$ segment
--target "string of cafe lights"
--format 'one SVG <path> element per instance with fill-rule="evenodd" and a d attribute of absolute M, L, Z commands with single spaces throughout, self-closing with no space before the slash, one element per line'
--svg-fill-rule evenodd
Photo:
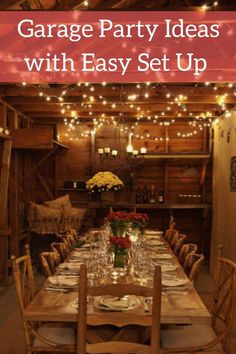
<path fill-rule="evenodd" d="M 216 9 L 219 5 L 219 1 L 211 1 L 213 2 L 208 2 L 204 3 L 201 7 L 201 10 L 206 11 L 212 10 L 216 10 Z"/>
<path fill-rule="evenodd" d="M 186 105 L 188 97 L 182 94 L 175 95 L 167 85 L 161 84 L 152 84 L 147 82 L 146 84 L 137 84 L 134 93 L 127 95 L 126 100 L 123 104 L 128 105 L 130 109 L 134 109 L 134 115 L 137 114 L 135 122 L 131 125 L 124 126 L 124 130 L 128 133 L 131 129 L 134 138 L 139 139 L 149 138 L 158 141 L 165 140 L 161 137 L 154 136 L 147 132 L 136 134 L 135 130 L 141 122 L 150 122 L 164 126 L 168 126 L 175 123 L 175 119 L 165 120 L 165 117 L 174 105 L 178 110 L 177 117 L 181 117 L 187 112 L 190 119 L 189 123 L 194 129 L 187 133 L 177 132 L 177 137 L 191 137 L 195 135 L 205 127 L 209 127 L 213 123 L 212 112 L 204 112 L 198 115 L 194 116 L 192 112 L 189 113 Z M 105 125 L 116 125 L 121 118 L 123 114 L 108 116 L 103 112 L 99 118 L 93 118 L 93 112 L 92 108 L 94 103 L 100 102 L 105 106 L 109 106 L 114 109 L 117 107 L 117 102 L 113 102 L 101 95 L 95 95 L 98 86 L 91 83 L 78 84 L 70 87 L 64 88 L 58 96 L 45 94 L 39 86 L 39 96 L 43 98 L 48 102 L 56 98 L 60 103 L 62 117 L 65 115 L 64 122 L 67 127 L 67 131 L 66 136 L 70 137 L 74 140 L 71 136 L 81 122 L 77 110 L 73 109 L 74 104 L 67 104 L 63 102 L 66 95 L 79 86 L 83 86 L 87 88 L 91 94 L 83 94 L 81 106 L 91 117 L 92 121 L 94 127 L 83 131 L 80 135 L 82 137 L 87 137 L 98 132 L 99 129 Z M 148 99 L 150 96 L 150 90 L 158 87 L 159 85 L 163 88 L 166 96 L 171 101 L 167 102 L 166 110 L 152 116 L 149 111 L 142 111 L 139 105 L 134 102 L 138 99 Z M 207 82 L 204 84 L 216 92 L 215 96 L 220 110 L 226 117 L 230 117 L 230 112 L 227 107 L 226 101 L 229 94 L 228 92 L 217 96 L 218 85 Z M 226 85 L 227 90 L 231 90 L 230 94 L 236 96 L 236 84 L 230 83 Z M 196 84 L 189 93 L 194 93 L 194 90 L 200 85 Z M 118 87 L 111 85 L 112 89 L 114 90 Z M 108 86 L 105 82 L 101 86 Z M 25 86 L 26 82 L 21 84 Z M 75 139 L 79 137 L 77 135 Z"/>
<path fill-rule="evenodd" d="M 219 5 L 219 1 L 210 1 L 212 2 L 207 2 L 202 4 L 200 8 L 203 12 L 204 11 L 216 10 L 216 9 Z M 89 0 L 85 0 L 82 2 L 82 6 L 83 5 L 85 9 L 90 7 L 90 2 Z"/>
<path fill-rule="evenodd" d="M 165 110 L 160 112 L 159 114 L 151 115 L 149 111 L 141 111 L 141 107 L 134 102 L 140 97 L 140 90 L 146 88 L 142 97 L 144 100 L 149 98 L 150 93 L 147 90 L 147 88 L 156 88 L 157 84 L 152 84 L 147 82 L 146 84 L 137 84 L 136 88 L 138 91 L 128 95 L 127 100 L 124 104 L 129 106 L 137 114 L 135 123 L 130 126 L 123 126 L 126 132 L 132 131 L 131 135 L 137 139 L 143 139 L 147 138 L 162 141 L 164 138 L 151 135 L 147 130 L 140 134 L 135 133 L 135 129 L 139 126 L 140 122 L 150 122 L 164 126 L 168 126 L 175 123 L 176 119 L 165 120 L 166 115 L 173 107 L 177 105 L 179 111 L 176 117 L 186 116 L 182 114 L 188 114 L 190 120 L 188 125 L 194 128 L 189 132 L 177 132 L 177 136 L 185 138 L 194 136 L 205 127 L 210 127 L 214 121 L 212 112 L 204 112 L 198 115 L 194 116 L 192 112 L 188 113 L 188 109 L 186 104 L 188 97 L 179 93 L 176 97 L 166 85 L 160 84 L 166 92 L 166 98 L 170 99 Z M 76 88 L 76 85 L 71 88 L 63 89 L 60 95 L 56 96 L 48 95 L 41 90 L 38 95 L 45 98 L 48 102 L 55 97 L 60 103 L 62 116 L 65 116 L 64 123 L 67 127 L 67 131 L 66 135 L 69 136 L 75 131 L 80 122 L 78 111 L 73 109 L 74 104 L 64 104 L 64 97 L 72 90 Z M 115 109 L 118 102 L 112 102 L 100 95 L 94 97 L 95 88 L 93 84 L 85 83 L 84 86 L 90 89 L 91 95 L 85 94 L 83 96 L 84 102 L 80 103 L 83 110 L 87 111 L 89 116 L 93 117 L 93 112 L 92 107 L 95 102 L 100 101 L 105 106 L 110 105 L 111 109 Z M 79 136 L 86 137 L 96 134 L 99 129 L 105 125 L 116 125 L 121 118 L 122 114 L 108 116 L 102 112 L 100 117 L 92 119 L 94 127 L 83 131 Z M 220 110 L 224 113 L 226 117 L 230 117 L 231 114 L 227 107 L 226 100 L 228 93 L 222 95 L 216 95 L 216 99 L 218 103 Z M 201 5 L 200 10 L 204 11 L 215 10 L 219 5 L 219 1 L 209 1 Z M 211 87 L 217 93 L 218 85 L 207 82 L 204 84 Z M 233 94 L 236 96 L 236 88 L 235 84 L 229 83 L 227 87 L 235 90 Z M 86 0 L 82 4 L 86 8 L 90 8 L 90 1 Z M 70 137 L 72 139 L 78 139 L 78 135 L 74 138 Z M 101 86 L 106 86 L 105 81 Z M 83 86 L 79 82 L 77 86 Z M 27 85 L 24 81 L 23 86 Z M 198 87 L 197 83 L 194 87 Z"/>

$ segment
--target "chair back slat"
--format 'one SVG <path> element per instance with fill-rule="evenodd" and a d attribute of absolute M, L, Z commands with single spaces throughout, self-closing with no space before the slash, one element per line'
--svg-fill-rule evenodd
<path fill-rule="evenodd" d="M 175 235 L 173 241 L 171 245 L 171 247 L 174 252 L 177 257 L 178 255 L 179 254 L 182 247 L 186 239 L 187 238 L 185 234 L 181 234 L 179 233 Z"/>
<path fill-rule="evenodd" d="M 122 284 L 122 288 L 119 284 L 108 284 L 110 285 L 106 285 L 95 287 L 89 287 L 88 290 L 88 295 L 93 296 L 99 296 L 108 295 L 113 296 L 122 297 L 126 295 L 134 295 L 134 294 L 138 296 L 148 297 L 153 295 L 153 290 L 150 288 L 134 284 Z"/>
<path fill-rule="evenodd" d="M 184 264 L 184 270 L 187 275 L 191 281 L 195 284 L 199 274 L 202 263 L 203 263 L 205 258 L 204 255 L 200 254 L 193 253 L 189 253 L 186 257 Z"/>
<path fill-rule="evenodd" d="M 69 252 L 69 251 L 67 252 L 66 248 L 65 243 L 61 242 L 53 242 L 52 241 L 51 246 L 52 251 L 57 253 L 60 257 L 60 262 L 62 262 L 66 259 L 67 255 Z"/>
<path fill-rule="evenodd" d="M 178 232 L 178 231 L 174 229 L 170 229 L 166 231 L 165 236 L 166 241 L 169 243 L 170 246 L 172 242 L 176 234 L 177 236 Z"/>
<path fill-rule="evenodd" d="M 42 267 L 44 271 L 45 276 L 48 277 L 54 275 L 56 270 L 56 265 L 57 267 L 59 257 L 58 253 L 54 252 L 41 252 L 39 256 L 41 263 Z"/>
<path fill-rule="evenodd" d="M 193 243 L 188 243 L 190 244 L 184 244 L 181 249 L 178 256 L 179 261 L 182 266 L 184 265 L 185 260 L 187 256 L 187 254 L 192 253 L 196 253 L 197 251 L 197 245 Z"/>

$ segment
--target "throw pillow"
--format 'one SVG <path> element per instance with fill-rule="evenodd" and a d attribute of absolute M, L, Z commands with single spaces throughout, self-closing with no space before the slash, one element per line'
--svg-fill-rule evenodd
<path fill-rule="evenodd" d="M 56 220 L 60 221 L 62 215 L 62 211 L 59 209 L 52 208 L 42 205 L 36 205 L 35 210 L 36 208 L 36 220 L 46 220 L 44 219 L 51 220 Z"/>
<path fill-rule="evenodd" d="M 72 206 L 69 195 L 64 195 L 66 196 L 60 197 L 51 201 L 48 201 L 44 202 L 44 206 L 45 205 L 48 207 L 56 209 L 61 209 L 61 211 L 64 207 L 71 208 L 72 208 Z"/>

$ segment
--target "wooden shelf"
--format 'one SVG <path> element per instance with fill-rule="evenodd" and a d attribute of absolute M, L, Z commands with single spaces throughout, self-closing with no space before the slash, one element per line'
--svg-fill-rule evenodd
<path fill-rule="evenodd" d="M 75 191 L 79 192 L 77 191 L 82 192 L 88 192 L 88 190 L 87 189 L 79 188 L 60 188 L 56 190 L 59 191 L 69 191 L 67 192 L 74 191 L 75 193 Z"/>
<path fill-rule="evenodd" d="M 53 140 L 53 144 L 62 148 L 67 149 L 69 148 L 65 145 L 55 140 Z"/>
<path fill-rule="evenodd" d="M 208 159 L 212 156 L 210 154 L 206 153 L 194 153 L 196 154 L 182 153 L 174 154 L 170 153 L 166 153 L 164 154 L 149 154 L 142 156 L 146 159 Z"/>
<path fill-rule="evenodd" d="M 87 207 L 92 209 L 103 208 L 115 207 L 116 208 L 126 208 L 147 209 L 209 209 L 211 208 L 211 204 L 204 203 L 194 204 L 171 203 L 157 204 L 159 203 L 149 204 L 151 203 L 144 204 L 140 204 L 124 202 L 111 202 L 113 203 L 105 202 L 73 202 L 72 200 L 72 204 L 79 205 L 86 205 Z"/>

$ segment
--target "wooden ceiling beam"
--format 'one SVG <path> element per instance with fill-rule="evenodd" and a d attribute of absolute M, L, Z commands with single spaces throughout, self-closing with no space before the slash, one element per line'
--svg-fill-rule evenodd
<path fill-rule="evenodd" d="M 180 94 L 193 96 L 204 95 L 214 96 L 218 95 L 222 95 L 226 93 L 229 95 L 233 95 L 234 91 L 227 87 L 220 87 L 215 91 L 212 87 L 206 86 L 201 86 L 195 87 L 191 85 L 178 85 L 176 84 L 172 85 L 158 86 L 155 88 L 145 87 L 139 90 L 137 89 L 135 84 L 131 85 L 122 85 L 122 92 L 121 90 L 121 86 L 116 85 L 112 86 L 111 85 L 104 87 L 100 85 L 92 85 L 88 87 L 83 86 L 74 88 L 70 88 L 65 85 L 60 85 L 62 86 L 57 88 L 53 87 L 46 89 L 48 88 L 22 87 L 9 87 L 8 85 L 0 86 L 0 96 L 5 97 L 10 97 L 14 96 L 23 97 L 39 97 L 39 92 L 42 91 L 46 95 L 57 96 L 61 95 L 64 90 L 66 90 L 68 96 L 81 96 L 85 94 L 93 96 L 99 95 L 112 97 L 119 96 L 121 92 L 124 98 L 125 97 L 131 94 L 137 94 L 144 95 L 146 91 L 151 96 L 161 95 L 169 93 L 173 95 L 178 95 Z M 90 91 L 91 86 L 94 86 L 94 91 Z"/>
<path fill-rule="evenodd" d="M 87 109 L 89 111 L 102 112 L 100 113 L 107 112 L 111 112 L 115 114 L 115 112 L 133 112 L 135 108 L 132 108 L 128 105 L 116 104 L 116 107 L 113 109 L 111 109 L 111 105 L 93 104 L 92 107 Z M 52 112 L 57 111 L 61 112 L 61 107 L 54 105 L 48 105 L 45 101 L 40 107 L 34 104 L 23 106 L 25 105 L 15 105 L 16 109 L 22 112 L 31 112 L 50 111 Z M 150 111 L 150 112 L 155 111 L 166 111 L 167 107 L 167 103 L 156 103 L 150 104 L 148 103 L 140 105 L 140 110 L 137 111 L 137 113 L 145 112 Z M 219 106 L 210 104 L 204 104 L 199 103 L 195 104 L 189 104 L 187 108 L 191 112 L 200 112 L 216 110 L 220 110 Z M 75 105 L 70 109 L 80 111 L 85 109 L 80 105 Z M 178 111 L 182 111 L 180 107 L 179 108 L 174 105 L 170 106 L 173 110 L 178 109 Z M 235 105 L 227 105 L 229 109 Z"/>
<path fill-rule="evenodd" d="M 154 123 L 151 121 L 144 120 L 139 122 L 139 124 L 144 125 L 153 125 L 158 124 L 162 122 L 165 122 L 169 119 L 161 118 L 155 123 Z M 186 120 L 186 118 L 180 117 L 171 117 L 171 119 L 175 119 L 175 125 L 181 124 L 185 124 L 189 122 L 190 120 L 191 119 Z M 82 117 L 84 118 L 80 119 L 80 123 L 78 126 L 81 124 L 94 124 L 92 118 L 90 117 Z M 58 117 L 57 118 L 53 117 L 47 117 L 47 121 L 46 122 L 48 123 L 63 122 L 63 119 L 62 119 Z M 33 122 L 44 125 L 45 123 L 45 119 L 41 117 L 35 117 Z M 125 123 L 128 123 L 133 124 L 136 122 L 136 118 L 134 117 L 125 117 Z M 193 126 L 187 125 L 190 129 L 194 127 Z M 162 125 L 163 128 L 166 126 Z M 218 115 L 217 117 L 214 118 L 218 118 Z"/>
<path fill-rule="evenodd" d="M 45 99 L 38 97 L 21 97 L 14 96 L 6 98 L 7 102 L 12 105 L 29 105 L 36 104 L 40 106 L 45 104 Z M 217 105 L 218 103 L 218 98 L 214 96 L 204 95 L 193 95 L 188 96 L 186 101 L 182 102 L 187 105 L 195 103 Z M 165 95 L 150 95 L 150 98 L 137 98 L 134 102 L 126 101 L 127 104 L 133 103 L 136 105 L 161 103 L 170 104 L 171 98 L 168 99 Z M 86 100 L 81 96 L 65 96 L 64 99 L 63 104 L 67 105 L 83 103 L 86 104 L 91 104 L 90 100 Z M 119 103 L 121 102 L 119 97 L 109 96 L 104 96 L 108 103 Z M 224 100 L 225 104 L 229 104 L 236 105 L 236 96 L 228 96 Z M 46 104 L 50 106 L 54 105 L 59 107 L 61 104 L 57 98 L 53 98 L 49 101 L 46 101 Z M 95 94 L 95 102 L 102 105 L 102 100 L 96 98 Z M 173 99 L 174 102 L 174 96 Z"/>
<path fill-rule="evenodd" d="M 90 2 L 89 7 L 85 6 L 84 4 L 84 0 L 68 0 L 66 1 L 62 0 L 62 1 L 53 7 L 52 10 L 56 11 L 75 10 L 92 10 L 94 9 L 101 4 L 103 0 L 92 0 L 94 1 Z"/>
<path fill-rule="evenodd" d="M 105 10 L 114 11 L 146 11 L 159 11 L 157 12 L 164 11 L 177 11 L 181 12 L 192 11 L 198 11 L 198 12 L 202 11 L 202 7 L 200 6 L 183 6 L 185 5 L 180 6 L 176 6 L 170 7 L 157 5 L 153 3 L 152 5 L 147 6 L 147 4 L 143 1 L 142 5 L 137 5 L 129 7 L 119 7 L 118 9 L 112 8 L 106 5 L 99 7 L 99 11 L 107 11 Z M 217 6 L 217 11 L 234 11 L 236 10 L 236 6 L 232 4 L 233 5 L 227 5 Z"/>
<path fill-rule="evenodd" d="M 45 118 L 49 117 L 56 118 L 70 118 L 70 115 L 65 114 L 63 115 L 59 112 L 53 112 L 45 111 L 43 112 L 28 112 L 28 115 L 32 118 L 38 117 L 41 118 Z M 153 111 L 148 114 L 152 116 L 156 115 L 160 117 L 158 118 L 161 118 L 166 119 L 164 118 L 170 119 L 178 117 L 178 111 L 165 112 L 165 116 L 161 116 L 161 112 L 157 111 Z M 82 111 L 78 113 L 79 118 L 101 118 L 101 116 L 102 112 L 95 112 L 91 115 L 86 111 Z M 180 117 L 188 119 L 189 118 L 193 119 L 197 114 L 190 116 L 189 112 L 183 112 Z M 136 116 L 133 112 L 124 112 L 123 116 L 126 117 L 133 117 L 137 118 L 137 114 Z M 109 118 L 114 117 L 118 117 L 119 113 L 115 112 L 113 115 L 109 112 L 106 112 L 106 117 Z M 215 111 L 213 112 L 212 113 L 212 118 L 220 116 L 223 112 Z M 148 116 L 147 113 L 144 117 Z"/>

